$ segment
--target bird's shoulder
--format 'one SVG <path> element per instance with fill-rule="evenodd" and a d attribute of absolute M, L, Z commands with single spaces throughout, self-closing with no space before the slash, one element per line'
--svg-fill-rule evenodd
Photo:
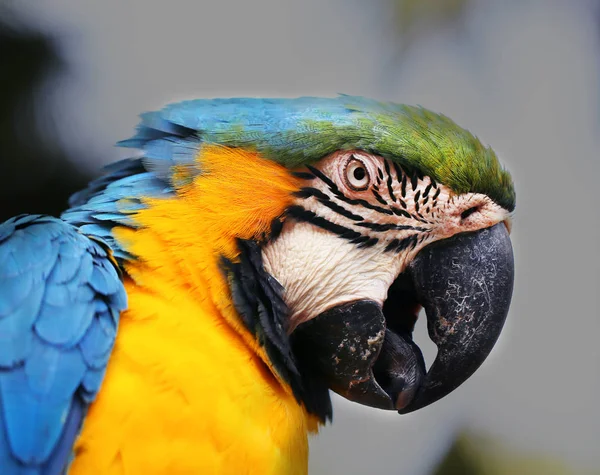
<path fill-rule="evenodd" d="M 0 223 L 0 473 L 17 473 L 29 469 L 28 473 L 57 473 L 69 460 L 73 441 L 78 432 L 88 404 L 93 400 L 100 386 L 115 339 L 119 314 L 126 306 L 126 294 L 110 250 L 100 241 L 88 238 L 71 225 L 53 217 L 34 215 L 22 215 Z"/>

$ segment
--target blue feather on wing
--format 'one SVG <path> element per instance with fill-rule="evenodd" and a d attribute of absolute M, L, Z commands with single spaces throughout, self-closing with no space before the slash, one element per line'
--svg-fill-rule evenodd
<path fill-rule="evenodd" d="M 72 226 L 58 219 L 44 216 L 18 216 L 0 225 L 0 473 L 8 475 L 45 475 L 62 473 L 69 461 L 72 445 L 84 418 L 87 406 L 94 398 L 100 387 L 114 342 L 120 313 L 126 306 L 126 294 L 118 273 L 110 259 L 108 249 L 100 242 L 88 238 Z"/>

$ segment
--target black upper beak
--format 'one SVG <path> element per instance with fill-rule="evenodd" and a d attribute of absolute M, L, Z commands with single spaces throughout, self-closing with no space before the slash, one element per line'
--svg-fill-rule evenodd
<path fill-rule="evenodd" d="M 514 270 L 512 248 L 506 227 L 502 222 L 490 228 L 453 237 L 428 246 L 420 251 L 401 278 L 411 285 L 391 286 L 385 308 L 372 301 L 352 302 L 335 307 L 298 327 L 291 336 L 295 347 L 303 347 L 303 362 L 332 389 L 350 400 L 385 409 L 397 409 L 404 414 L 426 406 L 447 395 L 471 376 L 487 357 L 499 336 L 509 309 L 513 286 Z M 438 348 L 437 357 L 427 373 L 421 352 L 410 336 L 415 319 L 414 308 L 424 307 L 427 316 L 429 335 Z M 413 315 L 406 312 L 408 307 L 413 308 Z"/>
<path fill-rule="evenodd" d="M 433 403 L 458 387 L 476 371 L 491 351 L 500 334 L 508 312 L 513 290 L 514 274 L 514 263 L 511 243 L 505 225 L 501 223 L 473 234 L 461 235 L 429 246 L 417 255 L 410 268 L 417 293 L 417 299 L 423 304 L 427 317 L 429 336 L 438 348 L 438 354 L 411 403 L 402 409 L 400 413 L 408 413 Z"/>

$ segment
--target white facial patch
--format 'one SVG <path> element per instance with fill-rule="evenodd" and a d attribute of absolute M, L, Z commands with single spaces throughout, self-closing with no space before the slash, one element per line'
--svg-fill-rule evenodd
<path fill-rule="evenodd" d="M 284 299 L 290 311 L 290 332 L 299 324 L 317 316 L 329 308 L 356 300 L 371 300 L 383 305 L 391 284 L 420 250 L 430 243 L 460 233 L 489 227 L 508 218 L 510 214 L 485 195 L 474 193 L 456 195 L 447 187 L 425 176 L 409 175 L 397 165 L 383 158 L 360 151 L 345 151 L 334 153 L 309 169 L 314 178 L 307 178 L 304 186 L 297 194 L 294 206 L 289 209 L 281 234 L 262 248 L 265 270 L 278 280 L 284 288 Z"/>
<path fill-rule="evenodd" d="M 263 259 L 265 270 L 278 280 L 284 288 L 284 299 L 290 309 L 290 332 L 300 323 L 316 316 L 331 307 L 354 300 L 367 299 L 382 304 L 387 296 L 388 289 L 400 271 L 401 259 L 396 255 L 386 254 L 378 247 L 361 248 L 309 223 L 299 223 L 287 222 L 279 238 L 263 248 Z"/>

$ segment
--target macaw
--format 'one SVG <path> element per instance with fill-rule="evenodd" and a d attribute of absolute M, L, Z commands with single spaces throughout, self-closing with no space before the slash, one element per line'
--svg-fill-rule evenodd
<path fill-rule="evenodd" d="M 379 102 L 359 97 L 341 96 L 335 98 L 190 100 L 142 115 L 136 135 L 119 144 L 142 151 L 138 156 L 109 165 L 104 175 L 73 196 L 61 219 L 36 215 L 17 216 L 0 225 L 0 472 L 4 474 L 306 474 L 308 461 L 308 435 L 332 417 L 330 389 L 358 403 L 405 414 L 423 407 L 451 393 L 479 367 L 493 347 L 506 318 L 512 293 L 514 267 L 509 232 L 516 197 L 512 180 L 491 149 L 448 118 L 419 107 Z M 439 354 L 428 370 L 411 333 L 422 307 Z"/>

